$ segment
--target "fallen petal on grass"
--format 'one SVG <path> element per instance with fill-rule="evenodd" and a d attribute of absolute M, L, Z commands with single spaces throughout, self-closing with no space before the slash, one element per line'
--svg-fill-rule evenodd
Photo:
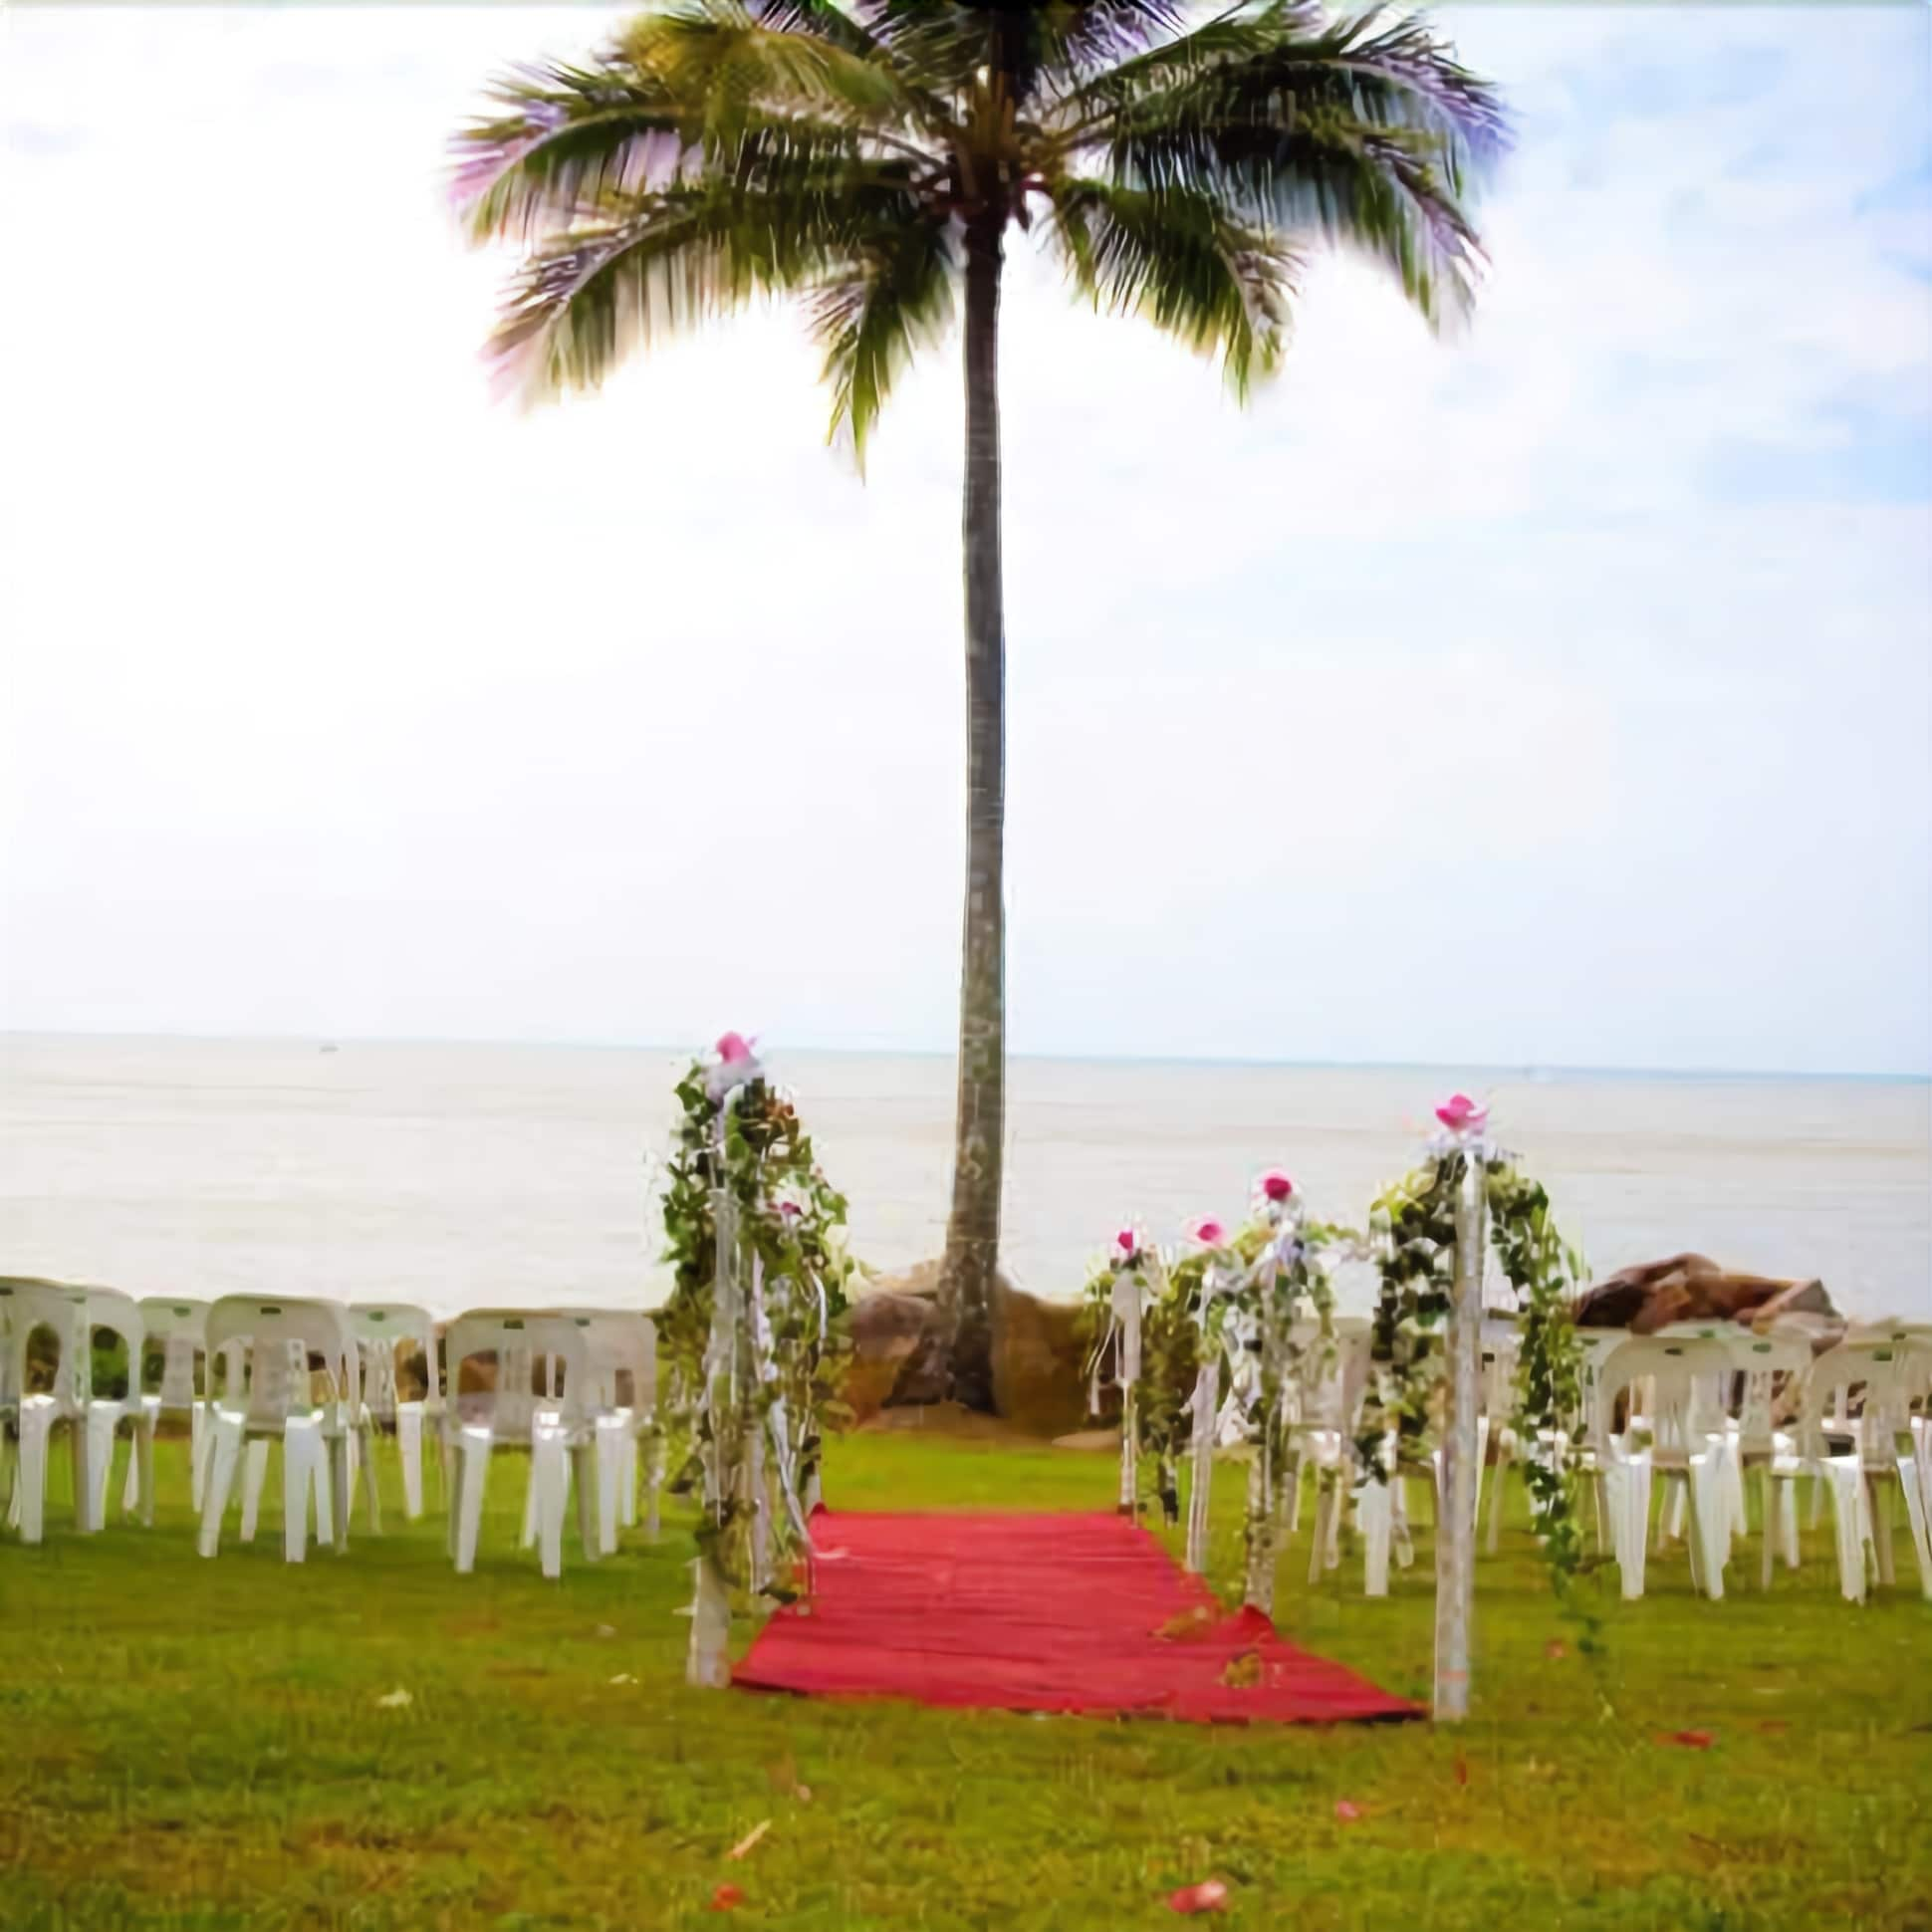
<path fill-rule="evenodd" d="M 1555 1661 L 1564 1659 L 1568 1653 L 1567 1646 L 1562 1640 L 1554 1639 L 1546 1643 L 1545 1650 L 1545 1655 L 1547 1659 Z"/>
<path fill-rule="evenodd" d="M 1716 1740 L 1713 1733 L 1700 1730 L 1682 1730 L 1668 1734 L 1659 1734 L 1658 1743 L 1695 1750 L 1709 1750 Z"/>
<path fill-rule="evenodd" d="M 735 1884 L 723 1883 L 716 1887 L 709 1902 L 708 1909 L 714 1912 L 722 1912 L 732 1910 L 745 1903 L 745 1893 Z"/>
<path fill-rule="evenodd" d="M 1364 1815 L 1362 1809 L 1352 1801 L 1342 1799 L 1336 1801 L 1333 1808 L 1334 1815 L 1340 1821 L 1356 1821 Z"/>
<path fill-rule="evenodd" d="M 413 1704 L 413 1696 L 407 1689 L 399 1687 L 375 1700 L 377 1707 L 384 1709 L 405 1709 Z"/>
<path fill-rule="evenodd" d="M 1226 1884 L 1216 1879 L 1209 1879 L 1177 1890 L 1170 1894 L 1167 1901 L 1169 1908 L 1178 1914 L 1187 1915 L 1226 1911 L 1229 1893 Z"/>

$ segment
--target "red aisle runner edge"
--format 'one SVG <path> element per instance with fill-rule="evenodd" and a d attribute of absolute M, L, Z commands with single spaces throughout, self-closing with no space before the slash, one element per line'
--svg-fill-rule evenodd
<path fill-rule="evenodd" d="M 1062 1713 L 1162 1715 L 1191 1722 L 1336 1722 L 1420 1718 L 1421 1707 L 1389 1695 L 1353 1672 L 1288 1644 L 1256 1610 L 1225 1616 L 1200 1580 L 1182 1571 L 1147 1530 L 1114 1515 L 820 1513 L 812 1519 L 814 1589 L 811 1601 L 782 1608 L 770 1618 L 733 1674 L 739 1687 L 837 1697 L 895 1697 L 937 1706 Z M 1186 1636 L 1160 1635 L 1178 1619 L 1187 1619 Z"/>

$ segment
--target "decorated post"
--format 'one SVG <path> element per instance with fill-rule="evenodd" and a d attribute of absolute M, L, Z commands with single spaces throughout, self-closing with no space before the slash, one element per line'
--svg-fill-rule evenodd
<path fill-rule="evenodd" d="M 695 1064 L 676 1091 L 683 1111 L 675 1133 L 662 1209 L 676 1287 L 658 1318 L 673 1394 L 667 1425 L 684 1436 L 689 1452 L 672 1490 L 699 1496 L 701 1509 L 687 1680 L 708 1687 L 728 1682 L 727 1644 L 735 1592 L 783 1601 L 793 1594 L 793 1567 L 810 1562 L 807 1511 L 817 1497 L 823 1421 L 832 1402 L 842 1344 L 834 1328 L 849 1268 L 842 1236 L 845 1202 L 828 1185 L 790 1099 L 772 1087 L 747 1040 L 727 1033 L 709 1063 Z"/>
<path fill-rule="evenodd" d="M 1192 1463 L 1184 1567 L 1197 1574 L 1205 1571 L 1213 1460 L 1220 1417 L 1220 1387 L 1232 1294 L 1242 1278 L 1239 1258 L 1230 1246 L 1224 1225 L 1210 1216 L 1194 1223 L 1189 1236 L 1203 1261 L 1195 1310 L 1197 1375 L 1185 1409 L 1191 1425 L 1190 1443 Z"/>
<path fill-rule="evenodd" d="M 1516 1421 L 1527 1442 L 1552 1446 L 1526 1463 L 1539 1534 L 1560 1600 L 1569 1608 L 1580 1560 L 1572 1476 L 1561 1454 L 1561 1443 L 1573 1435 L 1580 1415 L 1580 1371 L 1568 1298 L 1583 1274 L 1581 1259 L 1561 1241 L 1550 1215 L 1547 1192 L 1486 1138 L 1488 1110 L 1459 1092 L 1435 1110 L 1442 1129 L 1428 1144 L 1425 1161 L 1376 1201 L 1373 1224 L 1380 1239 L 1381 1286 L 1373 1332 L 1373 1378 L 1355 1448 L 1366 1479 L 1387 1483 L 1422 1453 L 1438 1391 L 1441 1402 L 1434 1714 L 1456 1722 L 1468 1713 L 1474 1613 L 1475 1513 L 1480 1470 L 1480 1358 L 1486 1250 L 1492 1240 L 1523 1317 Z"/>
<path fill-rule="evenodd" d="M 1481 1328 L 1487 1208 L 1484 1191 L 1486 1151 L 1480 1137 L 1487 1113 L 1459 1096 L 1437 1111 L 1450 1136 L 1445 1153 L 1454 1190 L 1455 1262 L 1447 1328 L 1447 1401 L 1444 1427 L 1441 1517 L 1437 1534 L 1434 1716 L 1453 1721 L 1467 1717 L 1469 1695 L 1470 1632 L 1473 1620 L 1476 1512 L 1480 1469 L 1479 1425 Z"/>
<path fill-rule="evenodd" d="M 1138 1463 L 1141 1432 L 1142 1327 L 1149 1307 L 1169 1291 L 1159 1255 L 1134 1227 L 1126 1227 L 1117 1234 L 1104 1267 L 1088 1288 L 1101 1331 L 1089 1362 L 1089 1413 L 1099 1414 L 1101 1387 L 1109 1372 L 1121 1395 L 1118 1513 L 1136 1519 L 1138 1512 Z"/>

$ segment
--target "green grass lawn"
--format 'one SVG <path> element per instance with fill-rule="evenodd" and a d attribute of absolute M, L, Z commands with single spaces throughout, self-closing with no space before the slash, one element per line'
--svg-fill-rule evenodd
<path fill-rule="evenodd" d="M 1557 1620 L 1526 1530 L 1480 1570 L 1477 1717 L 1463 1728 L 1230 1729 L 965 1713 L 687 1691 L 681 1680 L 690 1538 L 674 1512 L 654 1548 L 634 1534 L 616 1559 L 546 1582 L 514 1546 L 522 1466 L 502 1458 L 477 1573 L 453 1575 L 435 1523 L 403 1528 L 391 1483 L 389 1534 L 284 1566 L 272 1473 L 261 1538 L 204 1563 L 193 1552 L 182 1446 L 162 1443 L 160 1520 L 82 1541 L 62 1526 L 39 1551 L 0 1535 L 0 1927 L 346 1928 L 987 1927 L 1085 1932 L 1179 1923 L 1163 1902 L 1175 1886 L 1216 1875 L 1232 1888 L 1228 1924 L 1300 1928 L 1932 1926 L 1932 1608 L 1901 1587 L 1859 1609 L 1838 1601 L 1825 1529 L 1808 1535 L 1806 1570 L 1759 1594 L 1753 1550 L 1722 1604 L 1690 1596 L 1681 1552 L 1653 1562 L 1646 1601 L 1603 1601 L 1607 1660 L 1594 1671 Z M 838 1442 L 826 1486 L 837 1507 L 1108 1508 L 1114 1479 L 1108 1457 L 888 1435 Z M 1361 1598 L 1358 1561 L 1311 1590 L 1305 1527 L 1282 1567 L 1284 1631 L 1405 1693 L 1426 1696 L 1432 1622 L 1426 1552 L 1386 1601 Z M 1235 1574 L 1240 1481 L 1230 1473 L 1218 1498 L 1216 1576 Z M 745 1894 L 729 1921 L 708 1909 L 721 1882 Z M 1686 1728 L 1714 1734 L 1706 1751 L 1659 1741 Z M 741 1862 L 727 1850 L 766 1819 L 771 1828 Z"/>

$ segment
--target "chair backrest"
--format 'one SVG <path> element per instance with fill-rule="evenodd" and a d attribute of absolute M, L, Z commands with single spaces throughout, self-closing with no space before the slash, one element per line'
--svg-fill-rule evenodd
<path fill-rule="evenodd" d="M 426 1311 L 415 1305 L 380 1303 L 353 1303 L 348 1316 L 362 1348 L 365 1399 L 374 1413 L 385 1418 L 393 1415 L 397 1392 L 396 1370 L 398 1349 L 406 1342 L 420 1347 L 425 1365 L 428 1401 L 433 1405 L 440 1400 L 436 1325 Z"/>
<path fill-rule="evenodd" d="M 496 1357 L 495 1388 L 482 1395 L 462 1394 L 461 1407 L 467 1416 L 475 1403 L 483 1408 L 495 1433 L 508 1436 L 528 1433 L 540 1407 L 567 1427 L 583 1427 L 591 1418 L 597 1394 L 591 1370 L 587 1322 L 553 1312 L 481 1311 L 459 1316 L 447 1329 L 448 1410 L 458 1411 L 462 1364 L 485 1354 Z M 538 1397 L 532 1387 L 541 1370 L 549 1393 Z"/>
<path fill-rule="evenodd" d="M 1775 1446 L 1777 1407 L 1781 1378 L 1786 1378 L 1786 1387 L 1802 1382 L 1811 1366 L 1812 1355 L 1809 1343 L 1800 1338 L 1758 1334 L 1748 1329 L 1735 1331 L 1723 1341 L 1733 1371 L 1743 1379 L 1738 1411 L 1740 1452 L 1750 1455 L 1770 1454 Z"/>
<path fill-rule="evenodd" d="M 1297 1322 L 1291 1329 L 1291 1338 L 1301 1351 L 1289 1392 L 1291 1418 L 1307 1428 L 1351 1434 L 1367 1387 L 1371 1367 L 1372 1326 L 1365 1318 L 1337 1317 L 1331 1322 L 1332 1345 L 1323 1346 L 1318 1322 Z"/>
<path fill-rule="evenodd" d="M 1704 1449 L 1704 1435 L 1722 1426 L 1724 1414 L 1711 1403 L 1711 1384 L 1721 1385 L 1730 1375 L 1730 1358 L 1724 1342 L 1714 1339 L 1672 1339 L 1660 1336 L 1629 1337 L 1608 1355 L 1597 1378 L 1597 1422 L 1607 1431 L 1619 1396 L 1638 1382 L 1649 1381 L 1655 1390 L 1649 1416 L 1653 1464 L 1660 1468 L 1687 1468 L 1690 1458 Z"/>
<path fill-rule="evenodd" d="M 17 1404 L 28 1392 L 30 1344 L 34 1332 L 45 1328 L 53 1335 L 57 1352 L 53 1395 L 64 1413 L 80 1414 L 92 1395 L 92 1351 L 87 1289 L 36 1278 L 0 1278 L 0 1325 L 4 1326 L 5 1370 L 0 1372 L 0 1390 L 9 1405 Z"/>
<path fill-rule="evenodd" d="M 549 1312 L 576 1322 L 586 1332 L 590 1349 L 590 1372 L 599 1386 L 599 1406 L 611 1409 L 625 1407 L 641 1415 L 652 1412 L 655 1400 L 655 1328 L 648 1317 L 638 1312 L 573 1308 Z"/>
<path fill-rule="evenodd" d="M 89 1352 L 92 1357 L 95 1334 L 105 1331 L 121 1342 L 125 1352 L 127 1363 L 126 1400 L 138 1400 L 145 1329 L 137 1300 L 121 1291 L 95 1285 L 85 1285 Z M 98 1386 L 90 1391 L 98 1399 L 103 1393 Z"/>
<path fill-rule="evenodd" d="M 162 1409 L 188 1409 L 195 1401 L 195 1368 L 197 1357 L 205 1353 L 206 1323 L 210 1305 L 197 1299 L 143 1298 L 139 1306 L 147 1342 L 161 1345 L 161 1370 L 158 1394 Z"/>
<path fill-rule="evenodd" d="M 1604 1405 L 1600 1398 L 1604 1368 L 1616 1351 L 1633 1339 L 1625 1329 L 1577 1328 L 1573 1331 L 1578 1351 L 1581 1392 L 1580 1436 L 1583 1445 L 1602 1456 L 1606 1452 L 1613 1425 L 1613 1405 Z"/>
<path fill-rule="evenodd" d="M 1827 1453 L 1826 1417 L 1833 1415 L 1854 1434 L 1863 1464 L 1870 1469 L 1889 1468 L 1896 1451 L 1896 1439 L 1909 1431 L 1914 1367 L 1911 1348 L 1886 1341 L 1843 1341 L 1813 1360 L 1806 1387 L 1800 1431 L 1800 1453 L 1812 1459 Z M 1861 1411 L 1853 1423 L 1848 1420 L 1853 1391 L 1862 1391 Z"/>
<path fill-rule="evenodd" d="M 235 1296 L 218 1299 L 207 1317 L 206 1347 L 212 1356 L 242 1340 L 247 1348 L 246 1414 L 251 1424 L 277 1425 L 317 1409 L 310 1368 L 311 1356 L 320 1356 L 334 1388 L 332 1421 L 340 1426 L 354 1420 L 361 1407 L 361 1359 L 346 1310 L 339 1304 L 318 1299 Z M 240 1392 L 231 1385 L 221 1397 L 225 1408 L 237 1407 Z"/>

